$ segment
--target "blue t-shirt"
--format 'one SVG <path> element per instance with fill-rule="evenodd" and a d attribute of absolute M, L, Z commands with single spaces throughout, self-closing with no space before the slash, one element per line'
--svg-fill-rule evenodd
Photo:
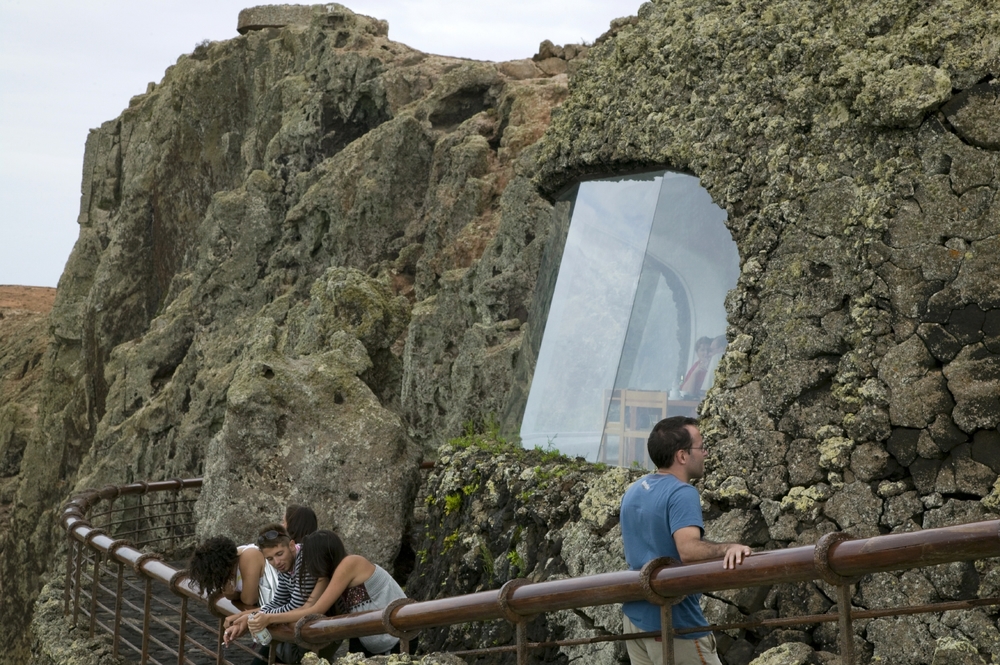
<path fill-rule="evenodd" d="M 664 556 L 681 560 L 672 534 L 683 527 L 696 526 L 703 532 L 703 522 L 699 496 L 696 488 L 669 474 L 650 474 L 638 480 L 626 491 L 621 504 L 620 521 L 626 561 L 630 570 L 639 570 L 650 560 Z M 690 628 L 708 625 L 699 604 L 701 594 L 691 594 L 672 607 L 672 620 L 675 628 Z M 623 610 L 633 624 L 644 631 L 660 630 L 660 608 L 646 600 L 623 603 Z M 707 631 L 678 636 L 685 639 L 695 639 L 711 633 Z"/>

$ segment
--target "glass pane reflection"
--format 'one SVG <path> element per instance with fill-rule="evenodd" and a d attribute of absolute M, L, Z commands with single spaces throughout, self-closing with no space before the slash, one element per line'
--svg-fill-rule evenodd
<path fill-rule="evenodd" d="M 692 175 L 658 172 L 645 175 L 585 182 L 577 187 L 572 218 L 521 428 L 523 446 L 552 445 L 566 454 L 623 465 L 648 465 L 644 442 L 653 424 L 667 415 L 693 415 L 714 379 L 714 370 L 725 347 L 725 296 L 738 277 L 738 252 L 724 223 L 726 216 Z"/>

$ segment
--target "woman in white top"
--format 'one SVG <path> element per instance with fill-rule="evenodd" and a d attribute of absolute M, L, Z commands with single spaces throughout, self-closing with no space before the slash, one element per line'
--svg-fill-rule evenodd
<path fill-rule="evenodd" d="M 220 592 L 228 599 L 239 602 L 248 607 L 258 607 L 270 601 L 278 582 L 277 571 L 268 563 L 256 545 L 250 544 L 237 547 L 231 539 L 224 537 L 215 537 L 207 540 L 196 548 L 189 563 L 189 578 L 200 591 L 210 596 Z"/>

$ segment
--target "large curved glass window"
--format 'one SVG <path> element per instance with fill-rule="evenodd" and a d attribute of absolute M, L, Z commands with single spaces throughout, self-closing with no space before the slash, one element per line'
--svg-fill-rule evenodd
<path fill-rule="evenodd" d="M 570 205 L 570 223 L 520 430 L 525 447 L 552 445 L 564 453 L 616 464 L 649 466 L 644 444 L 654 423 L 670 415 L 693 415 L 714 379 L 715 368 L 726 344 L 724 297 L 735 286 L 739 271 L 737 248 L 724 224 L 726 217 L 694 177 L 668 171 L 582 182 L 557 203 L 557 211 Z"/>

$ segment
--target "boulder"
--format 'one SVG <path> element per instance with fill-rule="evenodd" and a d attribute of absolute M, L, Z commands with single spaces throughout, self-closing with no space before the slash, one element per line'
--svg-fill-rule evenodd
<path fill-rule="evenodd" d="M 283 339 L 270 317 L 258 320 L 230 385 L 222 428 L 209 444 L 205 459 L 205 483 L 195 508 L 200 536 L 227 535 L 243 541 L 252 540 L 255 527 L 279 517 L 285 503 L 307 503 L 316 511 L 321 525 L 340 532 L 348 549 L 390 569 L 400 548 L 417 488 L 420 450 L 409 438 L 399 416 L 384 407 L 360 376 L 373 368 L 369 355 L 391 343 L 405 324 L 405 301 L 399 302 L 386 287 L 350 269 L 333 268 L 314 284 L 310 305 L 290 314 Z"/>
<path fill-rule="evenodd" d="M 967 640 L 948 637 L 942 637 L 937 640 L 932 659 L 931 665 L 986 665 L 987 661 L 981 656 L 975 646 Z"/>
<path fill-rule="evenodd" d="M 813 648 L 807 644 L 800 642 L 788 642 L 768 649 L 751 661 L 749 665 L 805 665 L 810 662 L 810 657 L 814 652 Z"/>
<path fill-rule="evenodd" d="M 935 363 L 920 338 L 914 335 L 901 344 L 889 350 L 881 360 L 879 367 L 879 376 L 889 388 L 890 394 L 889 411 L 891 424 L 899 427 L 920 428 L 927 426 L 936 414 L 950 412 L 953 402 L 944 378 L 939 370 L 933 369 Z"/>

